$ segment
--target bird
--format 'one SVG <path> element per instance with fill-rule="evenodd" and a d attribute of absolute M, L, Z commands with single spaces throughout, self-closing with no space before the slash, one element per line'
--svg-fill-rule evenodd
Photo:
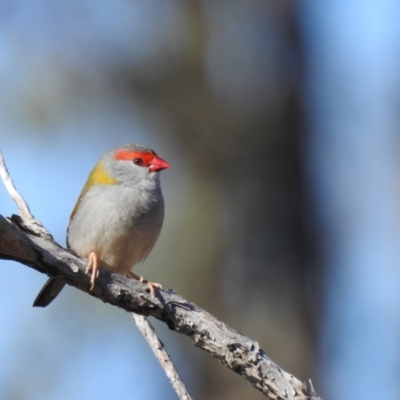
<path fill-rule="evenodd" d="M 169 168 L 170 164 L 161 158 L 152 150 L 146 146 L 138 144 L 127 144 L 106 152 L 99 160 L 89 175 L 71 214 L 67 231 L 67 248 L 79 257 L 88 259 L 85 272 L 90 275 L 90 290 L 94 289 L 100 266 L 122 275 L 128 275 L 145 283 L 149 286 L 152 297 L 154 296 L 154 287 L 159 288 L 161 285 L 147 281 L 130 271 L 133 266 L 146 259 L 156 243 L 162 227 L 164 218 L 164 202 L 160 182 L 160 171 Z M 51 277 L 45 284 L 33 303 L 33 307 L 45 307 L 53 301 L 67 283 L 60 279 Z"/>

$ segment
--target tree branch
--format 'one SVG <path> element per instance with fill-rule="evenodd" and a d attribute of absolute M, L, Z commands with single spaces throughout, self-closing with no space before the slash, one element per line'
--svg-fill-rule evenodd
<path fill-rule="evenodd" d="M 204 310 L 171 291 L 158 289 L 152 299 L 147 285 L 102 268 L 93 291 L 89 291 L 90 286 L 89 277 L 84 273 L 86 262 L 72 254 L 48 237 L 48 232 L 34 234 L 19 216 L 14 215 L 7 219 L 0 215 L 0 258 L 13 260 L 26 265 L 42 273 L 65 280 L 69 284 L 103 301 L 121 308 L 127 311 L 146 316 L 150 315 L 167 324 L 170 329 L 188 336 L 193 340 L 194 345 L 201 348 L 220 360 L 222 364 L 240 375 L 270 399 L 281 400 L 322 400 L 315 393 L 311 384 L 303 383 L 270 360 L 258 343 L 239 333 Z"/>
<path fill-rule="evenodd" d="M 133 313 L 130 314 L 136 325 L 152 349 L 154 354 L 163 368 L 173 387 L 181 400 L 192 400 L 183 382 L 173 364 L 162 342 L 158 338 L 152 326 L 144 316 Z"/>
<path fill-rule="evenodd" d="M 27 230 L 32 232 L 36 232 L 42 236 L 49 239 L 53 239 L 52 235 L 48 231 L 32 214 L 27 203 L 26 202 L 16 189 L 6 166 L 2 153 L 0 151 L 0 176 L 12 200 L 16 203 L 22 219 Z"/>

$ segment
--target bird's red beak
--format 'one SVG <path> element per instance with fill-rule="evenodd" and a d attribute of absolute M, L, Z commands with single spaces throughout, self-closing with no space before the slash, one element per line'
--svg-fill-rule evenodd
<path fill-rule="evenodd" d="M 152 172 L 161 171 L 161 170 L 166 169 L 170 167 L 170 164 L 165 161 L 159 157 L 158 156 L 154 156 L 153 160 L 150 163 L 149 169 L 151 173 Z"/>

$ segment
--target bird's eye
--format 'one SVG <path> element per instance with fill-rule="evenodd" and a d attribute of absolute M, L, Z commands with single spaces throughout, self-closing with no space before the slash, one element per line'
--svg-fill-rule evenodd
<path fill-rule="evenodd" d="M 139 165 L 139 166 L 143 165 L 143 160 L 140 158 L 135 158 L 133 161 L 135 165 Z"/>

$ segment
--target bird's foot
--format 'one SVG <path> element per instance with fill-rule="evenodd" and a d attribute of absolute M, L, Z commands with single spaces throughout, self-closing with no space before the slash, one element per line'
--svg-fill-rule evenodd
<path fill-rule="evenodd" d="M 88 263 L 85 270 L 85 274 L 90 274 L 91 272 L 91 277 L 90 281 L 91 285 L 90 290 L 91 292 L 94 288 L 96 279 L 99 275 L 99 265 L 97 255 L 93 252 L 92 251 L 89 255 L 88 259 Z"/>
<path fill-rule="evenodd" d="M 152 300 L 153 299 L 154 299 L 155 288 L 159 289 L 163 289 L 162 288 L 161 284 L 153 282 L 151 282 L 143 278 L 143 276 L 139 276 L 132 272 L 129 272 L 128 275 L 133 278 L 141 282 L 142 283 L 146 284 L 149 288 Z"/>

